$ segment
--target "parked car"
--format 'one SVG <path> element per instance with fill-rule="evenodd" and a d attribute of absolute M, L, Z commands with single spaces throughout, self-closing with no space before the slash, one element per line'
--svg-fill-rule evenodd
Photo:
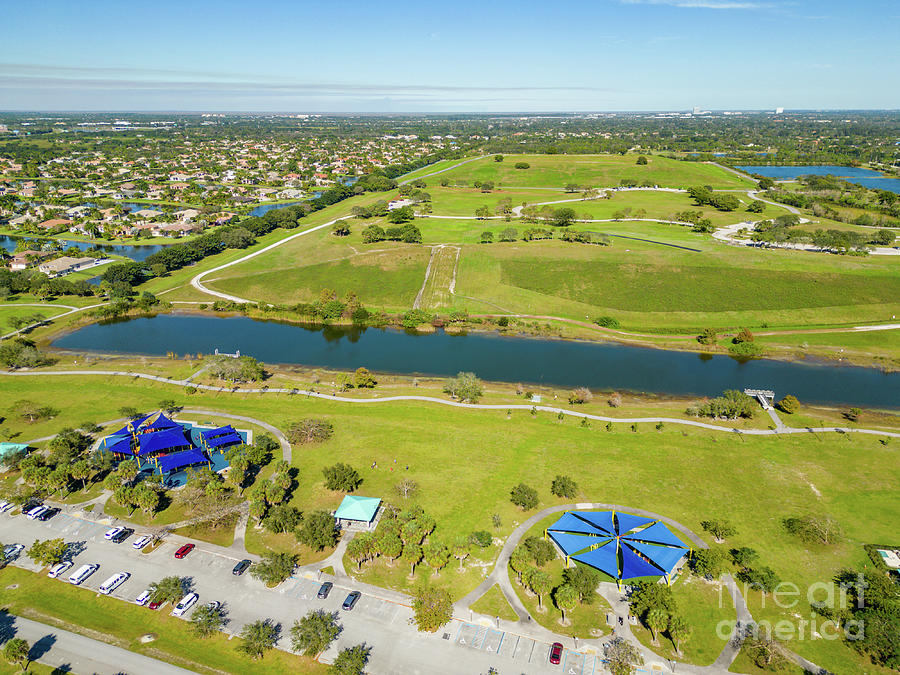
<path fill-rule="evenodd" d="M 48 577 L 54 579 L 58 578 L 73 566 L 73 563 L 69 561 L 64 561 L 56 564 L 51 567 L 48 573 Z"/>
<path fill-rule="evenodd" d="M 348 611 L 352 610 L 355 605 L 361 596 L 361 593 L 358 591 L 353 591 L 349 593 L 342 605 L 342 609 Z"/>
<path fill-rule="evenodd" d="M 116 526 L 106 531 L 103 537 L 107 540 L 112 540 L 127 528 L 123 526 Z"/>
<path fill-rule="evenodd" d="M 121 531 L 111 538 L 112 543 L 121 543 L 134 533 L 134 530 L 130 528 L 123 528 Z"/>
<path fill-rule="evenodd" d="M 100 568 L 99 564 L 84 564 L 75 571 L 69 578 L 69 582 L 74 585 L 79 585 Z"/>
<path fill-rule="evenodd" d="M 556 665 L 560 664 L 564 648 L 562 644 L 558 642 L 552 644 L 549 655 L 549 663 Z"/>
<path fill-rule="evenodd" d="M 154 610 L 158 609 L 161 605 L 163 601 L 155 601 L 151 602 L 147 605 L 150 610 Z"/>
<path fill-rule="evenodd" d="M 250 559 L 245 559 L 238 562 L 234 567 L 232 573 L 237 576 L 241 575 L 250 567 L 251 563 Z"/>
<path fill-rule="evenodd" d="M 208 603 L 205 606 L 211 610 L 216 610 L 220 609 L 221 605 L 221 602 L 217 601 L 212 601 Z"/>
<path fill-rule="evenodd" d="M 40 521 L 46 521 L 48 520 L 60 512 L 60 509 L 56 507 L 51 507 L 36 516 L 36 519 Z"/>
<path fill-rule="evenodd" d="M 3 556 L 5 561 L 10 561 L 18 557 L 24 549 L 26 547 L 22 544 L 9 544 L 4 547 L 3 552 Z"/>
<path fill-rule="evenodd" d="M 181 617 L 198 601 L 199 597 L 198 593 L 192 592 L 182 598 L 176 605 L 172 613 L 173 616 Z"/>
<path fill-rule="evenodd" d="M 13 509 L 15 505 L 11 502 L 7 501 L 0 501 L 0 513 L 4 513 Z"/>
<path fill-rule="evenodd" d="M 326 599 L 333 587 L 333 582 L 324 582 L 320 587 L 316 596 L 320 599 Z"/>
<path fill-rule="evenodd" d="M 150 543 L 152 542 L 153 536 L 149 534 L 144 534 L 137 538 L 132 544 L 133 548 L 137 550 L 141 550 Z"/>
<path fill-rule="evenodd" d="M 103 582 L 99 588 L 99 594 L 108 595 L 130 577 L 130 574 L 125 572 L 121 572 L 112 576 Z"/>
<path fill-rule="evenodd" d="M 135 598 L 134 603 L 140 606 L 146 605 L 152 593 L 150 589 L 147 589 L 143 591 Z"/>
<path fill-rule="evenodd" d="M 184 545 L 177 550 L 173 556 L 177 559 L 182 559 L 196 547 L 193 543 L 189 543 Z"/>
<path fill-rule="evenodd" d="M 25 514 L 27 518 L 33 520 L 37 518 L 42 514 L 49 510 L 49 507 L 42 505 L 38 505 L 26 511 Z"/>

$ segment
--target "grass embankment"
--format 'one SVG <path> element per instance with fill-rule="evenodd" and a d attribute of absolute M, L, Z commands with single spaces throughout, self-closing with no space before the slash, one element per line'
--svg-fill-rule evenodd
<path fill-rule="evenodd" d="M 236 650 L 241 642 L 239 638 L 231 640 L 221 634 L 205 639 L 196 638 L 186 629 L 185 622 L 164 612 L 157 612 L 109 597 L 103 596 L 17 568 L 5 568 L 0 573 L 0 605 L 12 613 L 49 624 L 180 666 L 199 673 L 231 673 L 240 674 L 248 672 L 278 674 L 287 672 L 308 673 L 325 673 L 325 667 L 306 657 L 291 654 L 278 650 L 270 650 L 262 659 L 252 660 Z M 155 634 L 157 639 L 144 645 L 139 638 L 149 633 Z"/>
<path fill-rule="evenodd" d="M 500 619 L 510 621 L 517 621 L 518 617 L 502 593 L 497 585 L 494 585 L 480 598 L 470 606 L 473 611 L 491 617 L 500 617 Z"/>
<path fill-rule="evenodd" d="M 548 492 L 553 475 L 564 472 L 576 477 L 580 488 L 573 502 L 598 501 L 631 505 L 667 515 L 700 532 L 700 521 L 712 517 L 729 519 L 739 532 L 727 545 L 753 547 L 782 579 L 804 586 L 831 579 L 840 568 L 864 564 L 863 542 L 889 540 L 900 513 L 893 489 L 900 479 L 893 443 L 882 445 L 877 437 L 825 434 L 778 437 L 743 437 L 667 425 L 660 433 L 648 426 L 634 434 L 624 424 L 607 433 L 601 424 L 585 429 L 572 420 L 557 421 L 554 415 L 498 411 L 461 410 L 411 402 L 360 406 L 296 397 L 197 393 L 190 397 L 167 385 L 104 378 L 58 376 L 9 379 L 0 392 L 0 410 L 21 399 L 56 401 L 62 412 L 56 419 L 31 425 L 11 418 L 8 429 L 29 438 L 51 433 L 88 417 L 114 418 L 123 403 L 151 410 L 162 397 L 196 407 L 249 415 L 284 428 L 302 417 L 324 417 L 334 423 L 335 437 L 321 445 L 296 447 L 293 462 L 299 469 L 298 484 L 290 502 L 302 510 L 337 507 L 344 494 L 325 490 L 321 469 L 339 459 L 358 469 L 363 479 L 359 494 L 393 499 L 395 483 L 407 475 L 420 484 L 417 500 L 438 523 L 434 536 L 446 541 L 483 529 L 505 537 L 526 516 L 509 502 L 509 489 L 521 481 L 538 488 L 541 507 L 562 503 Z M 824 549 L 811 549 L 783 531 L 780 518 L 811 513 L 829 514 L 839 522 L 845 534 L 840 544 Z M 841 642 L 791 641 L 792 648 L 834 672 L 863 672 L 865 662 Z M 478 583 L 478 567 L 458 577 L 452 561 L 440 575 L 457 598 Z M 363 574 L 361 578 L 382 584 L 405 586 L 406 569 L 399 563 L 393 572 Z M 794 620 L 796 610 L 756 609 L 751 592 L 751 609 L 762 618 Z M 503 526 L 495 530 L 492 525 L 492 514 L 498 514 Z M 418 574 L 431 574 L 423 565 Z"/>

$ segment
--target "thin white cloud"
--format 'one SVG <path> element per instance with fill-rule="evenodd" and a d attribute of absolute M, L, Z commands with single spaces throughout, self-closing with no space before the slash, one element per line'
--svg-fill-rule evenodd
<path fill-rule="evenodd" d="M 619 0 L 624 4 L 665 5 L 674 7 L 685 8 L 713 9 L 718 10 L 747 10 L 764 9 L 772 7 L 771 3 L 757 2 L 748 2 L 741 0 Z"/>

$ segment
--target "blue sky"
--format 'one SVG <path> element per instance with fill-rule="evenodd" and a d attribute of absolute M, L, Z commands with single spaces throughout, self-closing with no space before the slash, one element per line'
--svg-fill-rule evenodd
<path fill-rule="evenodd" d="M 700 106 L 706 109 L 831 108 L 900 108 L 900 0 L 606 0 L 546 2 L 495 0 L 414 3 L 196 0 L 137 2 L 35 0 L 10 4 L 4 12 L 4 38 L 0 43 L 0 110 L 159 110 L 325 112 L 443 112 L 673 110 Z"/>

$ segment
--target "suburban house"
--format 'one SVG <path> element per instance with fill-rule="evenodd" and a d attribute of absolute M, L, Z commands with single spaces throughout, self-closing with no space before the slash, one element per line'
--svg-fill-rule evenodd
<path fill-rule="evenodd" d="M 70 273 L 91 267 L 96 266 L 97 262 L 96 258 L 86 257 L 77 258 L 66 256 L 42 263 L 38 267 L 39 271 L 51 278 L 62 276 Z"/>
<path fill-rule="evenodd" d="M 49 230 L 58 228 L 63 227 L 67 228 L 72 225 L 73 221 L 69 219 L 56 218 L 44 221 L 38 224 L 38 227 Z"/>
<path fill-rule="evenodd" d="M 45 258 L 52 256 L 53 252 L 48 252 L 32 250 L 26 250 L 13 255 L 10 261 L 9 269 L 13 271 L 20 271 L 32 266 L 37 262 Z"/>

